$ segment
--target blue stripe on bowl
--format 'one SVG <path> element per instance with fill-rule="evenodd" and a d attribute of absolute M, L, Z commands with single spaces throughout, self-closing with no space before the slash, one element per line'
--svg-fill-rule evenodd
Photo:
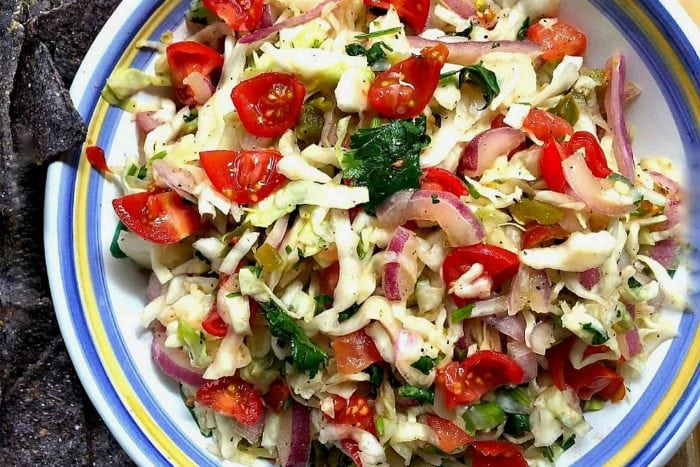
<path fill-rule="evenodd" d="M 93 261 L 91 275 L 101 318 L 110 343 L 130 385 L 154 420 L 197 465 L 214 465 L 211 458 L 199 450 L 172 421 L 156 401 L 130 358 L 124 341 L 119 333 L 110 299 L 107 293 L 100 239 L 99 207 L 103 186 L 102 178 L 92 173 L 89 182 L 88 209 L 88 252 Z M 86 338 L 81 340 L 81 351 L 97 384 L 104 389 L 103 393 L 114 413 L 126 429 L 132 441 L 157 465 L 168 465 L 167 461 L 145 436 L 121 402 L 100 361 L 89 334 L 78 292 L 74 261 L 72 218 L 66 217 L 59 221 L 59 244 L 61 248 L 61 268 L 68 305 L 71 309 L 71 318 L 77 334 Z M 691 342 L 692 334 L 682 330 L 695 330 L 699 324 L 698 314 L 686 314 L 681 321 L 681 336 L 673 342 L 660 370 L 638 403 L 616 428 L 590 452 L 575 465 L 601 465 L 627 442 L 646 420 L 648 413 L 656 407 L 669 387 Z M 641 56 L 662 90 L 676 118 L 692 175 L 700 175 L 697 164 L 698 130 L 690 110 L 677 83 L 667 78 L 673 74 L 641 31 L 613 1 L 591 0 L 593 4 L 615 23 Z M 631 465 L 647 465 L 654 460 L 693 408 L 700 394 L 700 375 L 696 369 L 689 389 L 683 394 L 672 414 L 650 441 L 647 447 L 632 460 Z M 687 69 L 695 71 L 693 78 L 697 87 L 700 63 L 687 39 L 673 26 L 674 22 L 662 6 L 651 0 L 638 1 L 663 30 L 674 48 L 680 51 Z M 112 44 L 101 59 L 91 83 L 95 89 L 100 89 L 129 43 L 133 35 L 123 34 Z M 76 180 L 75 166 L 80 155 L 76 152 L 61 173 L 59 211 L 73 210 L 73 193 Z M 109 153 L 112 145 L 115 127 L 122 111 L 110 107 L 97 143 Z M 129 17 L 127 24 L 129 29 L 135 32 L 143 25 L 159 5 L 158 0 L 149 0 Z M 153 38 L 157 40 L 164 31 L 173 28 L 182 20 L 188 2 L 182 2 L 159 27 Z M 85 95 L 79 106 L 79 111 L 88 121 L 91 117 L 100 94 Z M 694 203 L 691 243 L 698 246 L 698 217 Z M 150 58 L 148 53 L 139 53 L 132 66 L 143 69 Z M 695 252 L 692 257 L 693 267 L 697 264 L 698 256 Z M 697 295 L 692 297 L 693 309 L 697 303 Z"/>

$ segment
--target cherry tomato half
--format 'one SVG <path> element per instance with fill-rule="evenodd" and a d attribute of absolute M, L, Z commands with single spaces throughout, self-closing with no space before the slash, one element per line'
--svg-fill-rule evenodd
<path fill-rule="evenodd" d="M 536 223 L 527 226 L 522 241 L 522 248 L 525 249 L 541 246 L 548 246 L 541 244 L 557 239 L 566 239 L 571 235 L 558 224 L 552 225 L 541 225 Z"/>
<path fill-rule="evenodd" d="M 580 56 L 585 52 L 587 44 L 587 38 L 585 34 L 566 22 L 560 21 L 550 25 L 547 25 L 540 21 L 532 25 L 528 28 L 527 35 L 529 40 L 541 45 L 544 51 L 541 57 L 545 60 L 560 59 L 567 55 L 576 56 Z"/>
<path fill-rule="evenodd" d="M 377 8 L 386 9 L 393 5 L 401 19 L 413 28 L 416 33 L 420 33 L 425 29 L 430 10 L 430 0 L 389 0 L 363 0 L 366 6 Z"/>
<path fill-rule="evenodd" d="M 328 296 L 333 297 L 339 280 L 340 270 L 339 262 L 336 261 L 328 267 L 324 269 L 320 272 L 320 289 L 321 293 Z"/>
<path fill-rule="evenodd" d="M 101 147 L 97 146 L 88 146 L 85 151 L 86 157 L 91 166 L 99 171 L 104 172 L 111 172 L 106 162 L 105 152 Z"/>
<path fill-rule="evenodd" d="M 223 65 L 223 56 L 215 50 L 200 43 L 192 41 L 175 42 L 167 47 L 166 52 L 174 94 L 178 101 L 187 106 L 195 106 L 205 103 L 197 101 L 195 91 L 188 85 L 184 84 L 184 80 L 192 73 L 200 73 L 209 87 L 213 89 L 215 85 L 214 80 L 217 79 Z"/>
<path fill-rule="evenodd" d="M 369 101 L 378 113 L 387 118 L 399 118 L 406 119 L 418 116 L 431 100 L 439 82 L 440 71 L 449 53 L 447 47 L 441 44 L 432 47 L 423 49 L 420 56 L 413 56 L 394 65 L 390 68 L 377 76 L 370 88 L 368 94 Z"/>
<path fill-rule="evenodd" d="M 215 188 L 230 199 L 240 204 L 247 204 L 261 201 L 278 189 L 287 179 L 277 171 L 276 166 L 282 155 L 275 150 L 240 150 L 236 151 L 218 150 L 216 151 L 204 151 L 200 153 L 200 161 L 205 172 Z"/>
<path fill-rule="evenodd" d="M 472 462 L 472 467 L 525 467 L 528 465 L 521 453 L 521 448 L 517 445 L 508 442 L 498 441 L 474 441 L 471 446 Z"/>
<path fill-rule="evenodd" d="M 226 23 L 233 31 L 251 31 L 255 29 L 262 18 L 263 8 L 263 0 L 202 0 L 203 5 Z"/>
<path fill-rule="evenodd" d="M 366 431 L 376 436 L 376 430 L 374 420 L 374 401 L 354 393 L 348 400 L 333 394 L 334 413 L 334 417 L 329 417 L 324 413 L 326 420 L 332 423 L 343 425 L 351 425 Z"/>
<path fill-rule="evenodd" d="M 567 136 L 573 135 L 574 131 L 572 126 L 568 122 L 562 118 L 546 111 L 534 108 L 532 108 L 524 120 L 522 128 L 532 133 L 538 140 L 545 141 L 551 138 L 560 140 Z"/>
<path fill-rule="evenodd" d="M 203 330 L 212 336 L 217 337 L 226 337 L 228 330 L 228 326 L 219 314 L 215 302 L 210 309 L 207 315 L 201 324 Z"/>
<path fill-rule="evenodd" d="M 198 389 L 195 398 L 198 403 L 208 406 L 216 412 L 234 418 L 243 425 L 254 425 L 263 414 L 263 407 L 261 398 L 252 385 L 236 377 L 225 377 L 217 380 L 208 381 Z"/>
<path fill-rule="evenodd" d="M 198 231 L 201 226 L 200 216 L 195 206 L 190 204 L 186 204 L 182 198 L 172 191 L 158 191 L 131 194 L 113 200 L 112 204 L 116 214 L 127 228 L 132 232 L 151 242 L 162 244 L 169 244 L 176 243 Z"/>
<path fill-rule="evenodd" d="M 276 412 L 284 411 L 285 404 L 291 399 L 291 392 L 286 382 L 280 379 L 276 379 L 270 386 L 267 393 L 264 396 L 265 405 Z"/>
<path fill-rule="evenodd" d="M 457 196 L 467 196 L 469 192 L 464 182 L 451 172 L 445 169 L 432 167 L 432 168 L 423 169 L 420 181 L 422 191 L 423 190 L 436 191 L 442 191 L 449 192 Z"/>
<path fill-rule="evenodd" d="M 306 91 L 302 82 L 292 75 L 274 72 L 267 72 L 241 82 L 232 90 L 231 97 L 243 125 L 250 134 L 261 137 L 277 137 L 295 125 L 301 112 Z"/>
<path fill-rule="evenodd" d="M 608 167 L 605 155 L 600 145 L 595 137 L 591 133 L 584 131 L 577 131 L 572 136 L 570 140 L 566 143 L 569 154 L 572 154 L 580 149 L 584 149 L 584 157 L 587 165 L 593 175 L 599 178 L 605 178 L 612 174 L 612 170 Z"/>
<path fill-rule="evenodd" d="M 337 370 L 341 374 L 353 374 L 363 370 L 374 363 L 383 361 L 380 353 L 371 337 L 362 329 L 349 334 L 334 338 L 331 344 L 335 354 Z"/>
<path fill-rule="evenodd" d="M 498 352 L 487 350 L 481 350 L 461 362 L 453 362 L 445 367 L 438 370 L 436 381 L 445 391 L 446 406 L 451 409 L 461 404 L 471 404 L 478 401 L 483 395 L 505 384 L 521 384 L 524 379 L 523 369 L 509 356 Z"/>
<path fill-rule="evenodd" d="M 584 150 L 584 158 L 588 167 L 597 178 L 605 178 L 612 173 L 607 164 L 604 152 L 593 135 L 588 132 L 580 131 L 574 133 L 569 141 L 560 143 L 553 138 L 547 140 L 543 148 L 543 154 L 540 160 L 540 167 L 542 175 L 549 189 L 566 194 L 569 188 L 564 175 L 562 162 L 580 148 Z"/>
<path fill-rule="evenodd" d="M 349 457 L 350 457 L 355 464 L 356 467 L 364 467 L 361 458 L 359 444 L 355 441 L 351 439 L 345 439 L 341 441 L 341 450 Z"/>
<path fill-rule="evenodd" d="M 428 414 L 426 417 L 428 425 L 431 427 L 438 437 L 440 451 L 441 450 L 446 453 L 451 453 L 456 450 L 464 447 L 474 439 L 459 427 L 450 421 L 434 415 Z"/>

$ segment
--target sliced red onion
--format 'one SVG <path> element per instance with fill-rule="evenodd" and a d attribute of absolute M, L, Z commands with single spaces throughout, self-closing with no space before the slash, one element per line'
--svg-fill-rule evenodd
<path fill-rule="evenodd" d="M 153 119 L 154 112 L 136 112 L 136 122 L 139 129 L 145 134 L 147 134 L 162 124 L 154 118 Z"/>
<path fill-rule="evenodd" d="M 149 302 L 155 299 L 163 294 L 165 286 L 161 284 L 156 275 L 152 273 L 149 278 L 149 282 L 146 291 L 146 297 Z"/>
<path fill-rule="evenodd" d="M 273 22 L 271 7 L 269 3 L 265 3 L 263 6 L 262 15 L 259 23 L 256 29 L 262 29 L 267 28 L 273 25 L 274 21 Z"/>
<path fill-rule="evenodd" d="M 624 86 L 623 103 L 626 104 L 641 94 L 641 90 L 635 82 L 627 81 Z"/>
<path fill-rule="evenodd" d="M 519 314 L 514 316 L 509 315 L 503 316 L 489 316 L 482 318 L 486 323 L 502 334 L 510 337 L 518 342 L 524 342 L 525 338 L 525 326 L 526 324 L 522 315 Z"/>
<path fill-rule="evenodd" d="M 324 0 L 314 8 L 301 15 L 292 17 L 288 19 L 265 28 L 261 28 L 252 33 L 240 38 L 238 42 L 244 44 L 255 42 L 264 39 L 270 35 L 280 30 L 301 25 L 306 23 L 321 16 L 323 9 L 329 4 L 337 4 L 340 0 Z"/>
<path fill-rule="evenodd" d="M 196 71 L 189 74 L 183 80 L 183 84 L 188 86 L 192 92 L 192 97 L 198 104 L 203 105 L 211 98 L 215 89 L 209 78 Z"/>
<path fill-rule="evenodd" d="M 654 180 L 658 184 L 666 191 L 666 202 L 664 214 L 668 219 L 664 222 L 649 226 L 649 230 L 658 231 L 668 230 L 678 224 L 681 220 L 681 204 L 682 194 L 680 186 L 674 181 L 662 174 L 657 172 L 649 172 L 649 174 Z"/>
<path fill-rule="evenodd" d="M 650 257 L 661 264 L 666 269 L 674 269 L 677 265 L 680 249 L 678 242 L 673 239 L 667 239 L 658 242 L 654 245 L 644 245 L 640 250 L 640 254 Z"/>
<path fill-rule="evenodd" d="M 382 225 L 393 225 L 402 224 L 409 220 L 436 222 L 446 232 L 449 243 L 453 246 L 463 246 L 477 243 L 485 238 L 485 231 L 479 220 L 457 196 L 451 193 L 425 190 L 404 190 L 393 195 L 380 206 L 377 211 L 377 218 Z"/>
<path fill-rule="evenodd" d="M 585 161 L 584 157 L 580 152 L 576 152 L 562 163 L 565 178 L 574 193 L 592 210 L 600 214 L 617 217 L 625 215 L 635 208 L 631 198 L 620 195 L 614 190 L 612 181 L 608 179 L 597 178 L 592 174 Z"/>
<path fill-rule="evenodd" d="M 415 278 L 417 257 L 418 243 L 415 233 L 410 230 L 402 227 L 398 227 L 389 243 L 386 251 L 394 256 L 384 266 L 382 277 L 382 285 L 385 297 L 390 301 L 399 302 L 406 300 L 414 290 L 416 277 Z"/>
<path fill-rule="evenodd" d="M 427 47 L 432 47 L 440 43 L 444 44 L 449 51 L 448 62 L 461 65 L 471 65 L 477 63 L 481 57 L 489 53 L 494 52 L 522 53 L 534 56 L 541 54 L 542 50 L 539 45 L 528 41 L 472 41 L 466 40 L 457 42 L 451 37 L 449 42 L 446 40 L 431 40 L 416 36 L 409 36 L 408 40 L 411 47 L 421 49 Z"/>
<path fill-rule="evenodd" d="M 307 465 L 309 460 L 311 444 L 311 409 L 294 401 L 290 408 L 286 411 L 280 424 L 278 439 L 278 452 L 280 465 L 284 467 L 303 467 Z"/>
<path fill-rule="evenodd" d="M 537 359 L 535 353 L 522 343 L 515 341 L 509 341 L 507 344 L 507 352 L 520 367 L 523 371 L 525 376 L 523 382 L 534 380 L 536 378 L 538 370 Z"/>
<path fill-rule="evenodd" d="M 443 0 L 444 4 L 455 13 L 463 18 L 467 19 L 476 14 L 476 9 L 473 0 Z"/>
<path fill-rule="evenodd" d="M 471 140 L 462 152 L 460 163 L 460 168 L 464 174 L 470 177 L 480 176 L 484 171 L 492 165 L 496 158 L 500 156 L 507 155 L 525 141 L 525 135 L 519 130 L 507 127 L 501 127 L 484 131 Z"/>
<path fill-rule="evenodd" d="M 507 310 L 508 299 L 504 294 L 490 299 L 477 301 L 474 305 L 470 317 L 473 318 L 480 318 L 505 313 Z"/>
<path fill-rule="evenodd" d="M 550 348 L 553 342 L 553 335 L 554 329 L 552 323 L 545 321 L 541 321 L 535 325 L 529 337 L 529 345 L 533 352 L 539 355 L 545 355 L 546 349 Z"/>
<path fill-rule="evenodd" d="M 591 290 L 600 282 L 601 278 L 601 271 L 599 267 L 595 267 L 579 273 L 578 277 L 579 281 L 586 290 Z"/>
<path fill-rule="evenodd" d="M 551 283 L 545 271 L 541 270 L 536 270 L 525 265 L 521 264 L 517 273 L 512 282 L 510 291 L 508 297 L 508 312 L 511 316 L 516 314 L 527 306 L 533 311 L 537 313 L 548 313 L 551 296 Z"/>
<path fill-rule="evenodd" d="M 628 350 L 629 355 L 625 358 L 631 358 L 636 356 L 642 352 L 643 348 L 638 329 L 635 325 L 633 328 L 624 335 Z"/>
<path fill-rule="evenodd" d="M 245 425 L 236 421 L 235 419 L 231 418 L 232 423 L 233 427 L 232 427 L 235 432 L 247 440 L 251 443 L 256 443 L 260 438 L 263 432 L 264 428 L 265 417 L 263 413 L 263 415 L 259 417 L 255 424 L 251 425 Z"/>
<path fill-rule="evenodd" d="M 159 159 L 152 162 L 152 167 L 154 171 L 154 181 L 156 185 L 172 189 L 174 191 L 183 198 L 196 203 L 197 199 L 194 194 L 198 183 L 193 174 L 189 171 L 181 167 L 179 167 L 165 160 Z"/>
<path fill-rule="evenodd" d="M 205 371 L 192 367 L 188 352 L 180 348 L 169 348 L 165 346 L 166 335 L 164 327 L 160 323 L 153 333 L 153 338 L 151 346 L 151 355 L 153 360 L 164 373 L 178 382 L 190 385 L 190 386 L 199 387 L 203 385 L 205 381 L 202 376 Z"/>
<path fill-rule="evenodd" d="M 624 112 L 624 97 L 626 70 L 626 62 L 623 54 L 616 52 L 606 64 L 606 71 L 610 77 L 606 92 L 605 101 L 605 106 L 607 117 L 607 122 L 612 131 L 613 141 L 613 150 L 620 173 L 631 181 L 635 180 L 635 167 L 633 153 L 626 124 Z"/>
<path fill-rule="evenodd" d="M 254 136 L 245 131 L 245 135 L 240 139 L 240 143 L 241 149 L 248 150 L 253 150 L 266 148 L 270 146 L 272 142 L 272 138 L 260 137 Z"/>
<path fill-rule="evenodd" d="M 277 249 L 281 244 L 283 240 L 286 233 L 288 224 L 289 217 L 290 216 L 286 215 L 275 222 L 272 228 L 266 238 L 264 243 L 270 244 L 273 248 Z"/>

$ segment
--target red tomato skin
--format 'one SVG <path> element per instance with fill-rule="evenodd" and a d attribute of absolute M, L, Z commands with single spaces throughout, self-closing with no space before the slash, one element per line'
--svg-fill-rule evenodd
<path fill-rule="evenodd" d="M 591 133 L 584 131 L 578 131 L 573 134 L 571 138 L 566 144 L 568 149 L 568 153 L 572 154 L 580 149 L 584 149 L 584 155 L 586 163 L 592 174 L 598 178 L 606 178 L 612 174 L 612 170 L 608 167 L 605 155 L 600 145 L 595 137 Z"/>
<path fill-rule="evenodd" d="M 587 38 L 585 34 L 566 22 L 560 21 L 548 27 L 539 21 L 528 28 L 527 35 L 530 41 L 540 44 L 544 51 L 542 58 L 546 60 L 562 59 L 565 55 L 580 56 L 585 52 L 587 44 Z"/>
<path fill-rule="evenodd" d="M 482 243 L 458 248 L 449 253 L 446 257 L 443 264 L 442 269 L 443 278 L 447 286 L 450 285 L 469 269 L 474 263 L 480 263 L 484 268 L 486 273 L 492 280 L 494 289 L 496 289 L 516 274 L 519 267 L 519 260 L 517 255 L 509 251 L 499 247 Z"/>
<path fill-rule="evenodd" d="M 362 329 L 361 329 L 350 334 L 338 337 L 333 339 L 331 344 L 336 357 L 336 365 L 339 373 L 344 374 L 353 374 L 363 370 L 374 363 L 383 361 L 380 353 L 371 337 Z"/>
<path fill-rule="evenodd" d="M 420 179 L 421 189 L 425 190 L 449 192 L 457 196 L 468 196 L 469 192 L 464 182 L 462 181 L 450 171 L 440 168 L 433 167 L 429 168 L 423 169 L 423 173 Z"/>
<path fill-rule="evenodd" d="M 235 151 L 223 150 L 216 151 L 204 151 L 200 153 L 200 161 L 205 172 L 216 189 L 230 199 L 240 204 L 247 204 L 261 201 L 278 189 L 287 179 L 277 171 L 276 166 L 282 156 L 277 150 L 239 150 Z"/>
<path fill-rule="evenodd" d="M 284 406 L 291 396 L 290 390 L 287 384 L 281 379 L 276 379 L 271 385 L 264 397 L 265 405 L 276 412 L 280 412 L 284 410 Z"/>
<path fill-rule="evenodd" d="M 208 314 L 202 322 L 202 329 L 206 332 L 212 336 L 217 337 L 225 337 L 228 331 L 228 326 L 218 313 L 216 305 L 214 303 L 210 309 Z"/>
<path fill-rule="evenodd" d="M 530 132 L 538 139 L 542 141 L 546 141 L 551 138 L 559 140 L 567 136 L 571 136 L 574 132 L 573 128 L 567 121 L 562 118 L 543 110 L 532 108 L 526 117 L 523 124 L 523 129 Z"/>
<path fill-rule="evenodd" d="M 444 452 L 451 453 L 466 446 L 474 439 L 470 436 L 459 427 L 450 421 L 434 415 L 428 414 L 426 418 L 428 424 L 435 432 L 439 441 L 439 448 Z"/>
<path fill-rule="evenodd" d="M 522 241 L 522 248 L 525 249 L 541 246 L 542 243 L 557 239 L 566 239 L 570 234 L 560 226 L 558 224 L 552 225 L 541 225 L 536 223 L 527 226 Z"/>
<path fill-rule="evenodd" d="M 280 136 L 295 125 L 301 112 L 306 91 L 302 82 L 292 75 L 282 73 L 266 72 L 239 83 L 232 91 L 231 98 L 243 125 L 250 134 L 261 137 L 275 137 Z"/>
<path fill-rule="evenodd" d="M 388 1 L 384 0 L 363 0 L 366 6 L 377 8 L 387 9 L 392 5 L 395 7 L 400 18 L 406 23 L 413 28 L 416 33 L 420 33 L 425 29 L 430 9 L 430 0 L 392 0 Z"/>
<path fill-rule="evenodd" d="M 106 162 L 105 153 L 101 147 L 97 146 L 88 146 L 85 151 L 86 157 L 91 166 L 99 171 L 104 172 L 111 172 Z"/>
<path fill-rule="evenodd" d="M 324 413 L 324 418 L 329 422 L 342 425 L 347 424 L 366 431 L 376 436 L 376 429 L 374 421 L 374 401 L 354 393 L 348 400 L 333 394 L 334 412 L 334 417 L 330 417 Z"/>
<path fill-rule="evenodd" d="M 335 289 L 337 286 L 339 280 L 340 270 L 339 262 L 336 261 L 328 267 L 324 269 L 320 272 L 320 292 L 325 295 L 332 297 L 334 296 Z"/>
<path fill-rule="evenodd" d="M 546 183 L 549 189 L 561 193 L 566 193 L 569 188 L 568 184 L 565 179 L 562 162 L 569 155 L 564 147 L 557 142 L 554 138 L 550 138 L 544 144 L 542 156 L 540 160 L 540 168 L 542 176 Z"/>
<path fill-rule="evenodd" d="M 357 467 L 363 467 L 363 465 L 360 454 L 359 444 L 355 441 L 351 439 L 345 439 L 341 441 L 341 450 L 349 457 L 350 457 Z"/>
<path fill-rule="evenodd" d="M 195 206 L 184 203 L 184 200 L 172 191 L 160 191 L 156 192 L 145 192 L 128 195 L 115 199 L 112 202 L 115 213 L 129 230 L 152 242 L 162 244 L 169 244 L 176 243 L 198 231 L 201 226 L 201 219 Z"/>
<path fill-rule="evenodd" d="M 201 0 L 204 6 L 224 21 L 233 31 L 251 31 L 255 29 L 262 18 L 263 8 L 263 0 Z"/>
<path fill-rule="evenodd" d="M 225 377 L 217 380 L 208 381 L 198 389 L 195 398 L 198 403 L 211 407 L 216 412 L 234 418 L 243 425 L 254 425 L 263 414 L 262 398 L 255 390 L 252 384 L 246 382 L 236 377 Z"/>
<path fill-rule="evenodd" d="M 426 48 L 421 51 L 421 56 L 414 56 L 400 62 L 378 75 L 368 91 L 368 98 L 373 108 L 381 115 L 388 118 L 400 119 L 406 119 L 418 116 L 431 100 L 439 81 L 440 71 L 449 53 L 446 46 L 440 44 L 431 48 Z"/>
<path fill-rule="evenodd" d="M 504 384 L 521 384 L 525 376 L 523 371 L 512 358 L 507 355 L 498 352 L 487 350 L 481 350 L 461 362 L 453 362 L 438 371 L 436 381 L 445 391 L 447 408 L 452 409 L 458 405 L 467 405 L 475 403 L 485 394 Z"/>
<path fill-rule="evenodd" d="M 211 82 L 212 86 L 216 85 L 213 81 L 214 75 L 219 73 L 223 65 L 223 56 L 213 49 L 202 44 L 192 41 L 184 41 L 171 44 L 166 48 L 166 55 L 169 65 L 172 84 L 175 96 L 180 103 L 191 107 L 203 103 L 197 102 L 192 91 L 188 85 L 182 83 L 190 73 L 197 72 L 201 74 Z"/>
<path fill-rule="evenodd" d="M 599 178 L 607 178 L 612 172 L 609 168 L 603 151 L 596 139 L 590 132 L 579 131 L 574 133 L 568 142 L 559 143 L 553 138 L 548 139 L 544 144 L 542 157 L 540 161 L 540 167 L 542 175 L 549 189 L 565 194 L 569 189 L 563 170 L 563 161 L 579 149 L 584 149 L 584 158 L 587 166 L 591 171 L 593 175 Z"/>
<path fill-rule="evenodd" d="M 520 449 L 517 445 L 508 442 L 496 441 L 474 441 L 472 444 L 472 467 L 525 467 L 528 465 L 523 456 Z"/>

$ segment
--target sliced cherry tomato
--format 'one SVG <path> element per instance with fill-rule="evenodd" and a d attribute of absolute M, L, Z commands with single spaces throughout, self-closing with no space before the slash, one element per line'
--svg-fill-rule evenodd
<path fill-rule="evenodd" d="M 398 15 L 402 19 L 418 33 L 422 32 L 425 28 L 430 10 L 430 0 L 416 0 L 412 1 L 408 0 L 364 0 L 364 5 L 376 8 L 387 9 L 392 5 L 396 8 Z"/>
<path fill-rule="evenodd" d="M 281 135 L 296 124 L 301 112 L 306 92 L 303 83 L 292 75 L 268 71 L 240 83 L 232 90 L 231 97 L 243 125 L 248 132 L 255 136 L 264 137 L 276 137 Z"/>
<path fill-rule="evenodd" d="M 324 269 L 320 272 L 320 292 L 325 295 L 332 297 L 334 296 L 335 289 L 337 286 L 339 280 L 340 270 L 339 262 L 335 262 L 328 267 Z"/>
<path fill-rule="evenodd" d="M 499 128 L 508 127 L 510 126 L 506 124 L 504 120 L 506 116 L 502 114 L 498 114 L 492 121 L 490 125 L 491 128 L 494 129 Z"/>
<path fill-rule="evenodd" d="M 276 166 L 282 155 L 275 150 L 241 150 L 235 151 L 218 150 L 200 152 L 200 159 L 202 166 L 208 177 L 216 189 L 230 199 L 240 204 L 247 204 L 261 201 L 278 189 L 287 179 L 277 171 Z"/>
<path fill-rule="evenodd" d="M 341 450 L 349 457 L 350 457 L 357 467 L 363 467 L 363 465 L 360 454 L 359 444 L 355 441 L 351 439 L 345 439 L 341 441 Z"/>
<path fill-rule="evenodd" d="M 474 441 L 471 446 L 472 460 L 472 467 L 527 467 L 527 463 L 522 455 L 521 450 L 519 446 L 508 442 L 498 441 Z"/>
<path fill-rule="evenodd" d="M 202 0 L 203 5 L 226 23 L 233 31 L 251 31 L 255 29 L 262 18 L 263 8 L 263 0 Z"/>
<path fill-rule="evenodd" d="M 367 335 L 363 328 L 350 334 L 338 337 L 333 339 L 331 344 L 335 353 L 336 361 L 336 365 L 339 373 L 344 374 L 353 374 L 363 370 L 375 362 L 383 361 L 380 353 L 371 337 Z"/>
<path fill-rule="evenodd" d="M 526 249 L 540 246 L 544 243 L 557 239 L 566 239 L 571 235 L 558 224 L 552 225 L 541 225 L 536 223 L 528 226 L 523 236 L 522 244 L 522 248 Z"/>
<path fill-rule="evenodd" d="M 467 196 L 469 193 L 468 189 L 463 181 L 461 180 L 451 172 L 445 169 L 432 167 L 424 169 L 420 180 L 422 190 L 439 191 L 449 192 L 457 196 Z"/>
<path fill-rule="evenodd" d="M 549 60 L 560 59 L 567 55 L 580 56 L 585 52 L 587 44 L 587 38 L 585 34 L 566 22 L 560 21 L 550 25 L 545 25 L 541 21 L 534 24 L 528 28 L 527 35 L 529 40 L 541 45 L 544 52 L 541 57 L 545 60 Z"/>
<path fill-rule="evenodd" d="M 91 165 L 93 167 L 99 171 L 104 172 L 111 172 L 106 162 L 105 153 L 103 149 L 98 146 L 88 146 L 85 151 L 87 160 Z"/>
<path fill-rule="evenodd" d="M 461 404 L 471 404 L 477 401 L 485 394 L 504 384 L 521 384 L 524 379 L 524 372 L 516 362 L 509 356 L 498 352 L 487 350 L 481 350 L 461 362 L 453 362 L 439 370 L 436 378 L 437 384 L 442 386 L 445 390 L 447 407 L 451 409 Z"/>
<path fill-rule="evenodd" d="M 573 135 L 574 131 L 573 128 L 567 121 L 560 117 L 543 110 L 532 108 L 526 117 L 523 123 L 523 129 L 530 132 L 541 141 L 545 141 L 551 138 L 559 140 L 567 136 Z"/>
<path fill-rule="evenodd" d="M 369 101 L 378 113 L 385 117 L 406 119 L 418 116 L 431 100 L 439 81 L 440 71 L 448 56 L 448 48 L 441 43 L 433 47 L 423 49 L 420 56 L 413 56 L 394 65 L 390 68 L 377 76 L 370 88 L 368 94 Z"/>
<path fill-rule="evenodd" d="M 155 243 L 166 244 L 176 243 L 198 231 L 201 226 L 200 216 L 195 206 L 190 204 L 186 204 L 182 198 L 172 191 L 158 191 L 137 193 L 112 200 L 113 207 L 117 215 L 128 229 L 145 239 Z"/>
<path fill-rule="evenodd" d="M 291 393 L 289 387 L 283 380 L 277 378 L 270 386 L 269 390 L 264 396 L 265 405 L 276 412 L 283 411 L 287 402 L 291 399 Z"/>
<path fill-rule="evenodd" d="M 354 393 L 348 400 L 333 394 L 334 413 L 334 417 L 323 414 L 327 421 L 337 424 L 344 425 L 351 425 L 366 431 L 376 436 L 376 430 L 374 420 L 374 401 Z"/>
<path fill-rule="evenodd" d="M 254 425 L 263 414 L 263 407 L 261 398 L 252 385 L 236 377 L 225 377 L 212 381 L 208 381 L 198 389 L 195 398 L 200 404 L 208 406 L 216 412 L 234 418 L 243 425 Z"/>
<path fill-rule="evenodd" d="M 578 338 L 573 336 L 547 351 L 546 355 L 550 374 L 555 385 L 562 391 L 568 386 L 583 400 L 587 400 L 594 396 L 615 402 L 622 400 L 625 395 L 624 378 L 616 372 L 599 361 L 588 365 L 578 370 L 574 368 L 570 361 L 571 350 Z"/>
<path fill-rule="evenodd" d="M 178 101 L 187 106 L 196 106 L 204 103 L 197 100 L 195 91 L 188 85 L 184 84 L 184 80 L 192 73 L 199 73 L 213 91 L 215 85 L 214 81 L 223 66 L 223 56 L 215 50 L 200 43 L 192 41 L 175 42 L 167 47 L 166 54 L 169 65 L 172 84 L 175 95 Z"/>
<path fill-rule="evenodd" d="M 216 337 L 225 337 L 228 331 L 228 326 L 224 320 L 222 319 L 217 310 L 216 304 L 213 304 L 209 311 L 208 315 L 205 318 L 201 323 L 202 329 L 210 335 Z"/>
<path fill-rule="evenodd" d="M 447 255 L 442 266 L 443 279 L 448 288 L 463 274 L 469 270 L 473 264 L 478 263 L 484 267 L 484 274 L 492 279 L 492 287 L 495 291 L 505 282 L 513 277 L 517 272 L 520 263 L 517 255 L 505 249 L 491 245 L 483 244 L 476 244 L 455 249 Z M 453 295 L 453 299 L 458 306 L 462 306 L 470 301 Z"/>
<path fill-rule="evenodd" d="M 434 415 L 428 414 L 426 418 L 429 426 L 433 429 L 437 436 L 439 441 L 439 448 L 446 453 L 451 453 L 456 450 L 464 447 L 474 439 L 458 426 L 450 421 Z"/>
<path fill-rule="evenodd" d="M 572 154 L 580 149 L 584 149 L 584 155 L 586 163 L 593 175 L 599 178 L 605 178 L 612 174 L 612 170 L 608 167 L 605 155 L 600 145 L 595 137 L 590 132 L 582 131 L 576 131 L 567 143 L 568 153 Z"/>

